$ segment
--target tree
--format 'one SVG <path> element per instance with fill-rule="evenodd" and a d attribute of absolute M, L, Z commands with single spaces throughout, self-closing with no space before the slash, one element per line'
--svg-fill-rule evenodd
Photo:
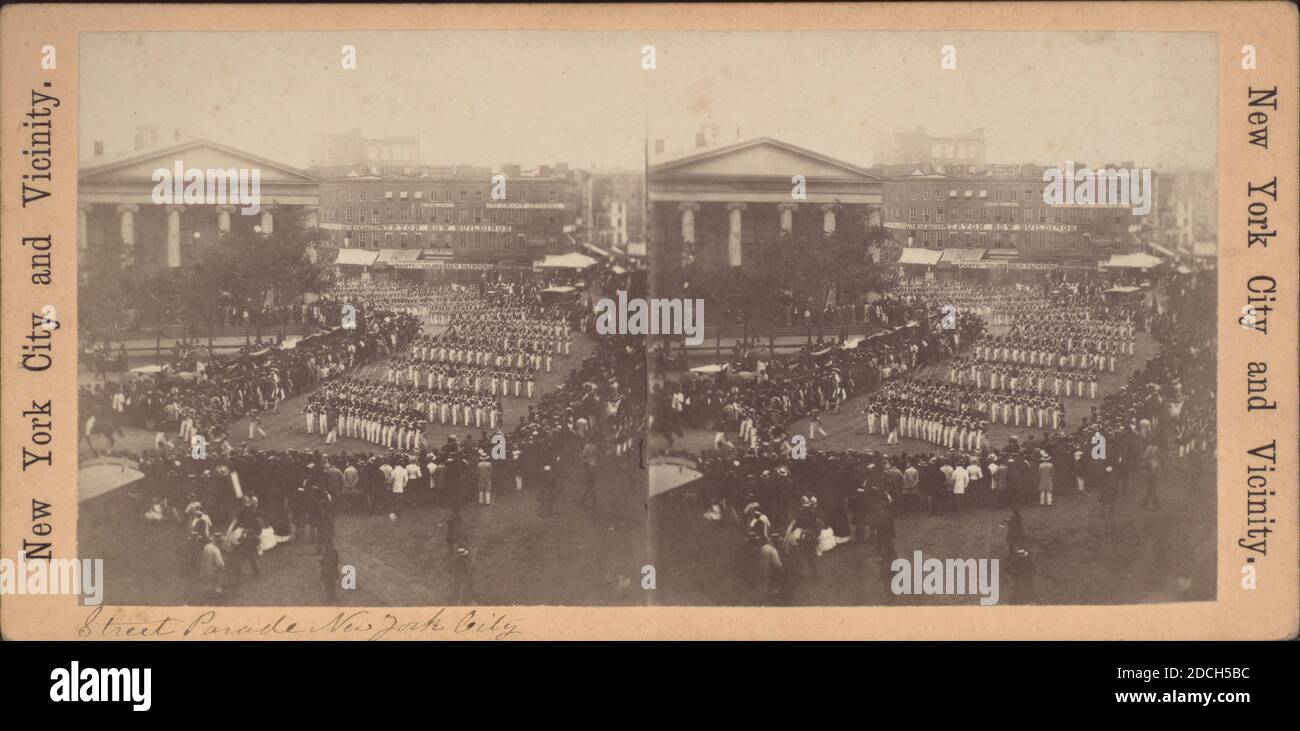
<path fill-rule="evenodd" d="M 299 208 L 272 207 L 271 211 L 274 221 L 273 232 L 256 231 L 229 231 L 218 246 L 226 247 L 233 257 L 233 261 L 214 256 L 211 261 L 215 267 L 233 266 L 232 276 L 226 278 L 219 270 L 212 273 L 227 283 L 235 302 L 256 311 L 269 301 L 277 305 L 299 301 L 304 294 L 323 292 L 331 283 L 330 273 L 324 268 L 312 263 L 307 254 L 308 247 L 319 245 L 327 239 L 325 233 L 317 228 L 310 228 L 305 225 L 306 212 Z"/>

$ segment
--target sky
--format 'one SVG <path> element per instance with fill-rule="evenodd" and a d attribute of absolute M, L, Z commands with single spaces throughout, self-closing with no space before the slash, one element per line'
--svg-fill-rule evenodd
<path fill-rule="evenodd" d="M 360 129 L 368 137 L 420 133 L 424 163 L 495 165 L 510 161 L 527 167 L 563 161 L 579 167 L 642 168 L 647 138 L 668 137 L 671 146 L 691 143 L 699 124 L 717 124 L 726 140 L 769 136 L 863 166 L 873 164 L 880 135 L 922 127 L 935 136 L 985 129 L 988 162 L 1134 162 L 1140 166 L 1214 168 L 1217 129 L 1217 46 L 1211 34 L 1059 32 L 580 32 L 422 31 L 342 33 L 110 33 L 82 35 L 80 157 L 89 158 L 93 140 L 103 140 L 109 155 L 128 152 L 137 123 L 177 129 L 296 166 L 308 164 L 312 134 Z M 357 48 L 357 69 L 340 69 L 341 46 Z M 941 47 L 956 49 L 956 69 L 941 69 Z M 655 46 L 655 69 L 642 68 L 644 45 Z"/>

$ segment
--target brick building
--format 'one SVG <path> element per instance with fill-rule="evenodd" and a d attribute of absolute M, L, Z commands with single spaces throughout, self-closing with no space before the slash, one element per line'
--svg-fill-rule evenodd
<path fill-rule="evenodd" d="M 953 176 L 922 172 L 887 178 L 883 185 L 883 225 L 898 245 L 936 249 L 969 249 L 1000 250 L 1008 257 L 1029 261 L 1095 261 L 1136 250 L 1143 217 L 1134 214 L 1130 206 L 1075 205 L 1049 205 L 1043 201 L 1044 182 L 1041 167 L 1019 166 L 1015 173 Z"/>
<path fill-rule="evenodd" d="M 574 222 L 581 203 L 577 184 L 569 177 L 547 176 L 503 177 L 503 192 L 486 170 L 474 170 L 472 174 L 458 175 L 449 170 L 444 174 L 390 177 L 353 174 L 320 182 L 320 227 L 328 232 L 336 247 L 401 250 L 424 250 L 421 260 L 453 259 L 457 261 L 526 266 L 547 255 L 575 251 Z M 493 197 L 494 190 L 505 196 Z"/>

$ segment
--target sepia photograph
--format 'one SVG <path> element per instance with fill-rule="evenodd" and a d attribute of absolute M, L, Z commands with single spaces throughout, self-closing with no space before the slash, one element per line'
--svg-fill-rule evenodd
<path fill-rule="evenodd" d="M 1164 603 L 1212 600 L 1215 596 L 1217 142 L 1216 45 L 1209 33 L 898 32 L 681 33 L 670 36 L 677 63 L 657 75 L 648 106 L 647 172 L 651 288 L 657 298 L 704 298 L 707 325 L 695 342 L 668 333 L 650 338 L 650 554 L 659 578 L 655 601 L 679 605 L 820 606 Z"/>
<path fill-rule="evenodd" d="M 241 708 L 240 720 L 354 711 L 429 714 L 430 687 L 463 686 L 505 713 L 532 714 L 559 696 L 696 716 L 716 698 L 744 698 L 772 672 L 815 670 L 819 698 L 855 698 L 874 683 L 896 707 L 969 718 L 1034 697 L 1086 713 L 1134 706 L 1288 708 L 1300 619 L 1299 444 L 1300 138 L 1300 11 L 1294 2 L 1029 2 L 9 4 L 0 14 L 0 632 L 4 694 L 46 715 L 185 717 L 254 679 L 273 678 L 278 698 L 312 700 Z M 935 694 L 936 667 L 979 668 Z"/>
<path fill-rule="evenodd" d="M 104 559 L 104 603 L 251 606 L 624 605 L 645 603 L 638 569 L 646 563 L 642 448 L 646 380 L 643 342 L 635 336 L 596 333 L 595 302 L 645 288 L 643 99 L 638 65 L 612 66 L 604 61 L 631 43 L 618 34 L 510 32 L 209 33 L 90 33 L 80 37 L 81 94 L 78 184 L 79 444 L 79 550 Z"/>

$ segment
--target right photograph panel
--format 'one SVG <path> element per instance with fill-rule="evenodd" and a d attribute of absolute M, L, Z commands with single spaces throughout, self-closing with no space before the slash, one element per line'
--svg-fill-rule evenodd
<path fill-rule="evenodd" d="M 656 36 L 647 67 L 647 203 L 651 297 L 624 306 L 620 316 L 645 308 L 649 364 L 649 549 L 659 605 L 819 606 L 1166 603 L 1215 599 L 1215 436 L 1217 204 L 1217 46 L 1211 33 L 893 32 L 669 33 Z"/>

